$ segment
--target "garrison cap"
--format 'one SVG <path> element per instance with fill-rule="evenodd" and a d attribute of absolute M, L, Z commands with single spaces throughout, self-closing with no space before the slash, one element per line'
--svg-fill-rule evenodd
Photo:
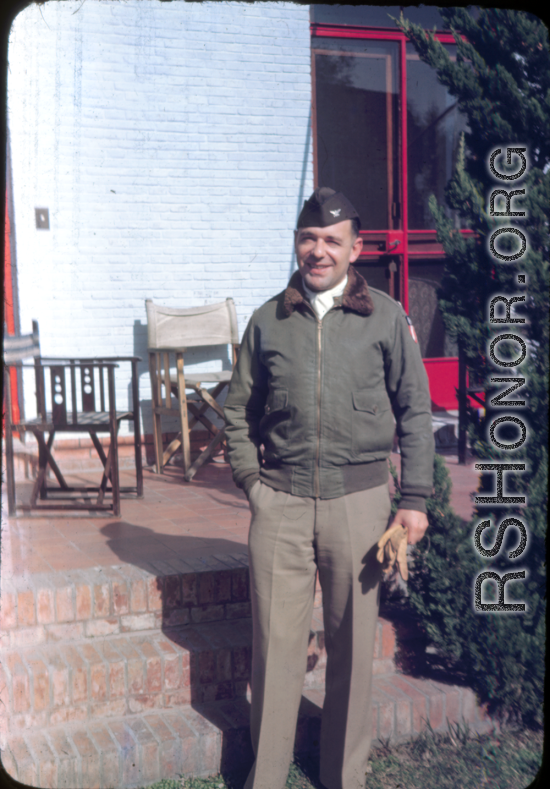
<path fill-rule="evenodd" d="M 343 194 L 328 187 L 318 187 L 304 204 L 297 223 L 297 228 L 310 227 L 324 227 L 332 225 L 347 219 L 357 219 L 360 227 L 360 218 L 352 204 Z"/>

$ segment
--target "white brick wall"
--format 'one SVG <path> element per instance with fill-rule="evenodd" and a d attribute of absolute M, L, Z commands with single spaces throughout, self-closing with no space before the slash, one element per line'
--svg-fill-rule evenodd
<path fill-rule="evenodd" d="M 32 318 L 39 320 L 43 353 L 142 355 L 141 396 L 146 402 L 150 396 L 145 354 L 146 340 L 144 299 L 149 298 L 173 306 L 190 306 L 235 298 L 241 332 L 254 309 L 285 286 L 293 267 L 292 232 L 301 203 L 312 191 L 311 105 L 309 7 L 287 2 L 236 3 L 144 0 L 90 0 L 66 1 L 27 7 L 16 19 L 10 33 L 8 103 L 15 214 L 14 219 L 22 332 L 30 330 Z M 49 207 L 51 230 L 35 229 L 34 207 Z M 116 397 L 121 404 L 127 399 L 128 377 L 122 375 Z"/>

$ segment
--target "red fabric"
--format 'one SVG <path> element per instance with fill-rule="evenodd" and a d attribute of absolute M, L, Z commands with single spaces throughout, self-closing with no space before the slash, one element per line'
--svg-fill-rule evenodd
<path fill-rule="evenodd" d="M 8 335 L 15 335 L 15 326 L 13 300 L 13 284 L 11 264 L 10 224 L 8 210 L 8 197 L 6 190 L 5 231 L 5 259 L 4 286 L 5 322 Z M 17 423 L 20 418 L 20 414 L 18 398 L 17 373 L 15 369 L 11 367 L 10 372 L 10 388 L 12 408 L 12 422 Z"/>

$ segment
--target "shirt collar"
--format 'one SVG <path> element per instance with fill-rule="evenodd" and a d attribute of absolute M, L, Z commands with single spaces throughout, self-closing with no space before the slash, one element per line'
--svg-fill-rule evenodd
<path fill-rule="evenodd" d="M 303 283 L 304 291 L 310 302 L 311 302 L 317 297 L 321 296 L 331 298 L 333 299 L 343 295 L 346 286 L 348 281 L 348 277 L 347 274 L 343 281 L 332 288 L 324 291 L 313 291 L 307 287 L 304 281 Z"/>

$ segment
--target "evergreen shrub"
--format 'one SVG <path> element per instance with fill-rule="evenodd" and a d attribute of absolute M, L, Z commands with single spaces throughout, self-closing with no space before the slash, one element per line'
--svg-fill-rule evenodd
<path fill-rule="evenodd" d="M 450 484 L 440 459 L 435 462 L 436 492 L 428 504 L 430 527 L 426 537 L 412 550 L 415 566 L 409 584 L 411 609 L 417 611 L 432 642 L 457 666 L 462 666 L 480 697 L 496 715 L 533 724 L 541 723 L 545 648 L 545 548 L 548 482 L 548 408 L 550 205 L 550 54 L 548 30 L 538 17 L 523 11 L 479 7 L 474 15 L 465 8 L 449 7 L 440 9 L 446 27 L 453 32 L 456 45 L 455 61 L 432 34 L 402 18 L 396 22 L 413 44 L 421 60 L 432 67 L 455 100 L 469 127 L 457 152 L 454 174 L 445 191 L 445 203 L 473 233 L 464 237 L 433 195 L 429 198 L 438 238 L 446 251 L 445 269 L 439 292 L 439 304 L 447 332 L 464 353 L 471 375 L 485 390 L 485 413 L 470 412 L 469 436 L 478 461 L 526 462 L 525 472 L 506 474 L 506 493 L 526 495 L 527 506 L 478 506 L 473 523 L 463 524 L 449 506 Z M 483 569 L 503 573 L 526 570 L 526 580 L 507 582 L 508 599 L 526 603 L 526 612 L 475 612 L 473 604 L 474 580 Z M 508 554 L 519 543 L 516 528 L 508 529 L 499 554 L 491 559 L 481 559 L 472 541 L 475 524 L 488 519 L 492 526 L 483 532 L 483 545 L 494 545 L 497 527 L 505 517 L 520 518 L 528 529 L 527 547 L 521 557 L 511 561 Z M 494 335 L 505 333 L 522 334 L 528 349 L 527 359 L 517 368 L 498 368 L 488 361 L 487 347 Z M 497 227 L 513 225 L 525 230 L 528 238 L 527 252 L 514 262 L 499 262 L 488 252 L 488 240 Z M 493 419 L 508 412 L 521 417 L 527 426 L 527 440 L 516 452 L 499 449 L 489 440 L 488 429 Z M 521 180 L 505 182 L 495 180 L 488 167 L 489 155 L 499 147 L 505 155 L 507 146 L 526 147 L 529 166 Z M 524 324 L 490 324 L 488 303 L 496 294 L 527 297 L 512 313 L 527 320 Z M 524 408 L 501 408 L 491 405 L 491 398 L 503 388 L 490 380 L 497 375 L 522 376 L 527 382 L 514 396 L 527 402 Z M 525 189 L 525 194 L 514 197 L 513 209 L 527 212 L 525 218 L 509 218 L 490 215 L 490 196 L 494 189 Z M 480 489 L 492 495 L 495 489 L 495 473 L 487 473 L 481 476 Z M 494 583 L 484 583 L 484 601 Z M 517 275 L 527 275 L 522 287 Z M 507 352 L 502 342 L 501 357 Z"/>
<path fill-rule="evenodd" d="M 475 548 L 473 540 L 476 518 L 469 523 L 460 518 L 453 510 L 450 503 L 452 484 L 443 458 L 436 454 L 434 465 L 434 493 L 427 501 L 429 528 L 424 538 L 412 548 L 409 560 L 410 571 L 407 596 L 401 599 L 401 605 L 418 622 L 451 674 L 455 672 L 477 693 L 480 701 L 487 704 L 489 713 L 502 721 L 515 722 L 536 727 L 542 725 L 542 705 L 544 674 L 544 618 L 541 610 L 530 610 L 525 614 L 479 613 L 474 610 L 474 581 L 480 572 L 492 568 L 503 573 L 502 562 L 483 560 Z M 396 488 L 392 510 L 397 510 L 401 495 L 396 470 L 391 468 Z M 506 556 L 518 544 L 513 535 L 504 541 L 502 553 Z M 496 529 L 492 528 L 486 542 L 493 544 Z M 521 596 L 525 593 L 524 583 L 515 587 Z M 393 593 L 385 586 L 383 596 L 390 599 Z"/>

